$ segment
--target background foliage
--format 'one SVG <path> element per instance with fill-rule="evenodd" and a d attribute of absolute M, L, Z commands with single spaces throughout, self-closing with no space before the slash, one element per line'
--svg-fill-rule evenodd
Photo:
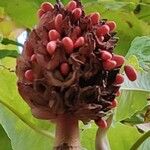
<path fill-rule="evenodd" d="M 108 133 L 110 143 L 112 150 L 129 150 L 138 139 L 143 137 L 144 133 L 149 133 L 150 127 L 150 112 L 148 99 L 150 96 L 150 10 L 150 4 L 149 0 L 130 0 L 132 1 L 124 0 L 83 0 L 86 12 L 89 13 L 95 11 L 99 11 L 103 18 L 116 21 L 118 27 L 117 28 L 118 35 L 120 39 L 115 52 L 126 56 L 127 62 L 133 65 L 138 71 L 138 80 L 134 82 L 130 82 L 125 76 L 126 80 L 122 87 L 122 95 L 118 98 L 119 104 L 115 112 L 114 122 Z M 0 144 L 0 150 L 22 150 L 51 150 L 54 137 L 54 125 L 51 123 L 33 118 L 29 108 L 19 95 L 17 91 L 16 82 L 16 77 L 14 72 L 15 68 L 15 59 L 18 54 L 18 45 L 22 46 L 16 42 L 19 34 L 26 30 L 32 29 L 38 20 L 36 14 L 38 8 L 44 0 L 5 0 L 0 0 L 0 88 Z M 82 146 L 88 150 L 94 150 L 94 140 L 97 127 L 92 123 L 86 127 L 81 124 L 81 134 Z M 142 150 L 149 150 L 150 134 L 138 149 Z M 61 0 L 66 4 L 69 0 Z M 50 0 L 53 4 L 55 0 Z"/>

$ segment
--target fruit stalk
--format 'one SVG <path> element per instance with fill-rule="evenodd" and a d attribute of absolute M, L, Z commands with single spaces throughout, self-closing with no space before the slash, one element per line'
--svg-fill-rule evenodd
<path fill-rule="evenodd" d="M 64 116 L 60 117 L 56 120 L 56 126 L 55 141 L 54 150 L 59 150 L 63 149 L 72 150 L 78 150 L 82 149 L 80 148 L 80 144 L 79 131 L 78 121 L 77 119 L 69 115 L 62 115 Z"/>

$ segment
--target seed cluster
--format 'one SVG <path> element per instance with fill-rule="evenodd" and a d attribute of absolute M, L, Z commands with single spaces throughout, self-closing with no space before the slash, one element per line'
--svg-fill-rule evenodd
<path fill-rule="evenodd" d="M 123 75 L 119 73 L 121 67 L 125 61 L 125 57 L 112 53 L 115 47 L 118 39 L 115 35 L 116 23 L 113 21 L 109 21 L 105 19 L 101 19 L 101 15 L 97 12 L 87 15 L 84 13 L 82 3 L 78 0 L 72 0 L 65 6 L 59 2 L 53 6 L 50 2 L 44 2 L 38 11 L 39 21 L 38 25 L 32 30 L 26 42 L 25 43 L 23 52 L 17 61 L 16 73 L 18 77 L 18 88 L 21 95 L 31 108 L 33 115 L 38 118 L 43 119 L 54 119 L 61 115 L 69 113 L 70 114 L 85 122 L 92 120 L 96 120 L 96 123 L 106 127 L 106 121 L 102 118 L 113 108 L 118 104 L 114 97 L 118 96 L 120 86 L 124 81 Z M 125 72 L 130 80 L 133 81 L 136 79 L 136 72 L 132 66 L 125 66 Z"/>

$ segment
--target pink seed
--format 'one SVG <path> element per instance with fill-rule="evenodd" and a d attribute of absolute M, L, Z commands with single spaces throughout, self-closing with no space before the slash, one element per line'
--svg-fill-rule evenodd
<path fill-rule="evenodd" d="M 100 52 L 100 55 L 101 59 L 105 61 L 112 58 L 112 54 L 109 52 L 104 50 Z"/>
<path fill-rule="evenodd" d="M 75 18 L 75 19 L 79 19 L 81 17 L 82 13 L 82 12 L 81 8 L 77 8 L 72 11 L 72 12 Z"/>
<path fill-rule="evenodd" d="M 34 54 L 32 55 L 30 60 L 32 61 L 30 62 L 36 62 L 36 55 Z"/>
<path fill-rule="evenodd" d="M 73 10 L 77 7 L 77 3 L 75 1 L 71 1 L 67 4 L 66 8 L 68 11 L 72 11 Z"/>
<path fill-rule="evenodd" d="M 39 18 L 40 18 L 46 13 L 41 9 L 39 9 L 37 13 Z"/>
<path fill-rule="evenodd" d="M 24 75 L 25 75 L 25 78 L 30 81 L 33 81 L 34 80 L 33 71 L 31 70 L 27 70 Z"/>
<path fill-rule="evenodd" d="M 124 76 L 122 74 L 118 74 L 116 75 L 115 84 L 122 84 L 124 81 Z"/>
<path fill-rule="evenodd" d="M 62 14 L 58 14 L 55 18 L 55 27 L 58 32 L 62 31 L 61 30 L 61 26 L 63 21 L 63 17 Z"/>
<path fill-rule="evenodd" d="M 49 33 L 49 37 L 50 41 L 55 41 L 60 38 L 60 35 L 58 31 L 57 33 L 57 31 L 53 29 L 54 30 L 50 30 Z"/>
<path fill-rule="evenodd" d="M 116 67 L 119 67 L 123 65 L 125 61 L 125 58 L 123 56 L 114 54 L 113 58 L 112 59 L 116 61 L 117 64 Z"/>
<path fill-rule="evenodd" d="M 92 14 L 90 15 L 92 16 L 90 16 L 92 24 L 95 25 L 99 23 L 100 18 L 100 14 L 97 12 Z"/>
<path fill-rule="evenodd" d="M 112 101 L 111 104 L 111 108 L 113 108 L 117 107 L 118 103 L 118 101 L 116 99 Z"/>
<path fill-rule="evenodd" d="M 56 41 L 52 41 L 48 43 L 47 46 L 47 50 L 50 55 L 53 55 L 54 51 L 55 53 L 56 45 Z"/>
<path fill-rule="evenodd" d="M 101 118 L 96 121 L 95 122 L 99 128 L 103 128 L 101 129 L 107 128 L 108 125 L 107 124 L 106 120 L 105 120 Z"/>
<path fill-rule="evenodd" d="M 128 65 L 127 64 L 124 68 L 126 74 L 129 79 L 129 80 L 134 81 L 137 79 L 137 72 L 132 66 Z"/>
<path fill-rule="evenodd" d="M 68 63 L 62 63 L 60 67 L 60 71 L 63 76 L 67 76 L 69 72 L 69 67 Z"/>
<path fill-rule="evenodd" d="M 116 28 L 116 23 L 113 21 L 108 21 L 107 20 L 106 25 L 108 25 L 110 29 L 110 31 L 114 31 Z"/>
<path fill-rule="evenodd" d="M 99 39 L 101 42 L 104 41 L 104 36 L 100 36 Z"/>
<path fill-rule="evenodd" d="M 66 51 L 66 53 L 70 54 L 74 51 L 73 50 L 74 45 L 72 39 L 68 37 L 66 37 L 62 39 L 62 42 Z"/>
<path fill-rule="evenodd" d="M 41 9 L 45 12 L 49 11 L 53 11 L 54 7 L 51 3 L 47 2 L 45 2 L 41 4 Z"/>
<path fill-rule="evenodd" d="M 110 29 L 108 25 L 104 25 L 100 27 L 97 29 L 97 33 L 96 31 L 98 37 L 103 36 L 109 33 Z"/>
<path fill-rule="evenodd" d="M 84 37 L 79 37 L 76 41 L 74 45 L 74 48 L 80 47 L 84 45 L 85 44 L 85 40 Z"/>
<path fill-rule="evenodd" d="M 104 69 L 109 71 L 115 68 L 116 66 L 116 62 L 113 60 L 108 59 L 107 61 L 103 62 L 103 65 Z"/>

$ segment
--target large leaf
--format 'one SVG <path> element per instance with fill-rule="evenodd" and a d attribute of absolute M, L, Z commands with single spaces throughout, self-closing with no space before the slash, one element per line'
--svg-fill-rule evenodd
<path fill-rule="evenodd" d="M 110 144 L 111 150 L 129 150 L 133 144 L 133 143 L 137 141 L 137 140 L 141 135 L 136 128 L 121 124 L 122 123 L 116 123 L 115 125 L 110 128 L 108 132 L 108 136 Z M 96 129 L 97 131 L 97 126 L 93 124 L 92 124 L 91 128 L 85 129 L 85 130 L 81 132 L 81 139 L 83 147 L 87 149 L 88 150 L 94 150 L 95 148 L 95 142 L 94 144 Z"/>
<path fill-rule="evenodd" d="M 118 123 L 113 127 L 112 126 L 108 133 L 108 135 L 110 143 L 112 150 L 129 150 L 133 144 L 141 135 L 136 128 L 125 125 Z"/>
<path fill-rule="evenodd" d="M 1 125 L 0 126 L 0 141 L 1 149 L 4 150 L 11 150 L 12 149 L 11 146 L 10 140 L 3 129 Z"/>
<path fill-rule="evenodd" d="M 141 66 L 144 70 L 150 70 L 150 36 L 144 36 L 140 37 L 137 37 L 132 41 L 131 46 L 126 56 L 127 58 L 131 55 L 135 55 L 138 59 L 139 62 Z"/>
<path fill-rule="evenodd" d="M 33 150 L 39 150 L 44 149 L 42 150 L 52 149 L 52 144 L 53 138 L 51 134 L 50 134 L 53 130 L 53 126 L 49 123 L 45 121 L 41 121 L 34 118 L 33 118 L 29 109 L 25 102 L 22 100 L 18 94 L 16 86 L 16 75 L 5 70 L 0 70 L 0 86 L 1 84 L 0 93 L 0 104 L 1 102 L 0 109 L 0 122 L 11 140 L 11 143 L 14 150 L 20 150 L 20 146 L 22 150 L 32 149 Z M 43 129 L 47 130 L 47 132 L 43 131 Z"/>
<path fill-rule="evenodd" d="M 119 98 L 119 106 L 117 110 L 116 116 L 116 120 L 119 121 L 130 117 L 135 113 L 141 110 L 145 107 L 147 103 L 147 99 L 150 92 L 150 50 L 150 37 L 149 37 L 143 36 L 145 37 L 139 37 L 135 38 L 131 44 L 131 46 L 126 56 L 127 59 L 131 56 L 133 55 L 137 57 L 139 64 L 144 70 L 148 70 L 146 71 L 142 71 L 138 73 L 138 77 L 136 81 L 133 82 L 129 81 L 127 77 L 125 75 L 125 81 L 121 88 L 122 90 L 122 94 Z"/>

